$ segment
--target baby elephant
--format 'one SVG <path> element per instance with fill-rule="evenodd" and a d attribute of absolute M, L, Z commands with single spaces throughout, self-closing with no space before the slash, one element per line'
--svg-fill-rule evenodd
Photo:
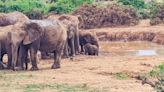
<path fill-rule="evenodd" d="M 97 55 L 98 57 L 99 50 L 97 46 L 95 45 L 93 45 L 89 43 L 88 43 L 84 45 L 85 55 Z"/>

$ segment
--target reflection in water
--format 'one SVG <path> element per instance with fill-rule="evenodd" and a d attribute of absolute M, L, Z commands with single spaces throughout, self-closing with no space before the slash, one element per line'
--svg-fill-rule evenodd
<path fill-rule="evenodd" d="M 100 55 L 107 56 L 148 56 L 163 55 L 164 57 L 164 47 L 162 45 L 158 45 L 154 43 L 148 42 L 134 41 L 136 42 L 100 42 Z"/>
<path fill-rule="evenodd" d="M 140 56 L 150 56 L 157 55 L 156 50 L 141 50 L 137 51 L 137 54 L 135 55 Z"/>

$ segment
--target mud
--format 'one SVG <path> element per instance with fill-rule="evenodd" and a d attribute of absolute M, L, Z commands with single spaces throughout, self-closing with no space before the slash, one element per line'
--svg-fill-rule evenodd
<path fill-rule="evenodd" d="M 101 29 L 97 31 L 96 32 L 93 28 L 91 31 L 95 31 L 97 35 L 99 40 L 102 41 L 111 41 L 109 42 L 116 41 L 122 41 L 126 42 L 131 41 L 146 41 L 158 44 L 159 45 L 164 45 L 164 31 L 163 29 L 164 27 L 160 26 L 150 26 L 146 27 L 140 26 L 137 26 L 133 27 L 128 27 L 112 28 L 107 28 Z"/>

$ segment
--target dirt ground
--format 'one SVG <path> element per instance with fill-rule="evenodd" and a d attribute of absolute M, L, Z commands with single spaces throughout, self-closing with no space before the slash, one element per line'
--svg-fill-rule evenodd
<path fill-rule="evenodd" d="M 154 66 L 161 64 L 164 60 L 164 54 L 152 56 L 143 56 L 131 55 L 130 53 L 125 55 L 124 52 L 133 50 L 148 49 L 156 49 L 160 48 L 163 49 L 163 46 L 148 42 L 100 42 L 100 56 L 88 56 L 80 55 L 75 57 L 74 61 L 67 59 L 62 59 L 61 65 L 61 69 L 54 70 L 50 69 L 53 61 L 52 59 L 44 60 L 39 60 L 38 65 L 40 70 L 36 71 L 14 71 L 16 72 L 6 70 L 0 71 L 0 92 L 154 92 L 156 91 L 148 84 L 142 85 L 141 81 L 131 78 L 120 79 L 112 74 L 119 73 L 138 73 L 138 74 L 142 73 L 146 73 L 150 71 Z M 134 27 L 122 28 L 123 27 L 117 28 L 92 29 L 97 32 L 102 31 L 106 31 L 125 30 L 143 30 L 150 29 L 148 25 L 144 24 L 147 22 Z M 84 88 L 84 86 L 90 87 L 84 90 L 85 89 L 74 90 L 77 88 L 72 88 L 72 91 L 71 90 L 72 85 L 84 85 L 80 88 Z M 155 26 L 151 29 L 161 28 L 159 29 L 163 31 L 164 27 L 163 26 Z M 66 86 L 61 87 L 62 84 L 66 84 Z M 54 89 L 54 84 L 57 84 Z M 95 89 L 91 91 L 91 89 Z"/>

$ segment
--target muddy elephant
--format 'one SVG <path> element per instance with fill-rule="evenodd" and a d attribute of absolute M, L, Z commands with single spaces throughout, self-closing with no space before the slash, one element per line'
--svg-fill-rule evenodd
<path fill-rule="evenodd" d="M 79 23 L 82 23 L 82 17 L 80 16 L 76 16 L 63 14 L 63 15 L 60 16 L 54 15 L 49 16 L 48 19 L 57 19 L 61 21 L 64 25 L 69 26 L 70 26 L 71 23 L 71 26 L 75 27 L 73 28 L 72 28 L 74 35 L 73 37 L 68 39 L 68 42 L 71 42 L 67 44 L 69 45 L 67 46 L 71 46 L 71 51 L 74 51 L 72 49 L 74 48 L 75 53 L 73 52 L 71 52 L 71 53 L 73 57 L 76 53 L 76 55 L 80 53 L 80 49 L 79 45 L 80 47 L 79 40 L 79 27 L 81 24 Z M 65 52 L 64 54 L 66 54 Z"/>
<path fill-rule="evenodd" d="M 1 53 L 0 57 L 1 55 L 0 60 L 1 61 L 0 64 L 1 64 L 0 67 L 0 68 L 4 68 L 3 64 L 2 66 L 3 62 L 2 61 L 4 54 L 7 54 L 8 56 L 8 61 L 7 68 L 10 69 L 11 67 L 12 56 L 11 49 L 11 41 L 7 39 L 9 39 L 8 32 L 10 32 L 14 30 L 13 27 L 14 24 L 19 23 L 24 23 L 24 22 L 29 20 L 28 17 L 23 14 L 24 13 L 18 12 L 14 12 L 10 13 L 0 13 L 0 27 L 1 25 L 0 30 L 0 34 L 1 32 L 0 37 L 0 47 L 1 45 L 0 50 L 0 55 Z"/>
<path fill-rule="evenodd" d="M 8 13 L 0 13 L 0 26 L 4 26 L 16 24 L 16 23 L 21 22 L 21 23 L 26 21 L 29 20 L 28 17 L 23 14 L 23 13 L 15 11 L 16 12 Z"/>
<path fill-rule="evenodd" d="M 99 51 L 99 50 L 97 46 L 95 45 L 89 44 L 91 43 L 88 43 L 84 45 L 85 55 L 97 55 L 98 57 Z"/>
<path fill-rule="evenodd" d="M 97 46 L 98 50 L 99 49 L 99 45 L 97 37 L 95 33 L 94 32 L 84 31 L 85 30 L 79 32 L 79 38 L 81 49 L 81 53 L 84 53 L 84 45 L 88 43 L 92 44 L 93 45 Z"/>
<path fill-rule="evenodd" d="M 64 47 L 63 54 L 63 56 L 68 58 L 69 57 L 74 57 L 75 55 L 75 43 L 74 45 L 75 38 L 75 33 L 76 29 L 75 29 L 74 25 L 71 24 L 70 21 L 66 21 L 68 20 L 64 21 L 67 22 L 67 25 L 63 24 L 63 21 L 62 23 L 67 30 L 67 38 L 66 43 Z M 43 52 L 41 52 L 41 57 L 42 59 L 46 59 L 51 58 L 51 53 Z"/>
<path fill-rule="evenodd" d="M 30 57 L 32 65 L 31 70 L 38 70 L 37 61 L 36 62 L 37 55 L 37 51 L 39 50 L 45 52 L 54 53 L 54 62 L 51 68 L 55 69 L 60 68 L 61 55 L 64 48 L 65 43 L 67 38 L 67 31 L 60 22 L 61 21 L 55 20 L 29 20 L 28 22 L 21 24 L 14 25 L 15 27 L 14 31 L 13 31 L 7 34 L 11 36 L 12 46 L 12 62 L 13 70 L 18 69 L 23 69 L 22 65 L 23 63 L 24 56 L 27 56 L 28 49 L 30 53 Z M 16 62 L 18 59 L 18 67 L 15 67 Z M 18 47 L 20 46 L 19 56 L 18 58 Z"/>
<path fill-rule="evenodd" d="M 11 49 L 12 51 L 11 46 L 11 41 L 9 39 L 8 32 L 11 32 L 13 27 L 12 25 L 8 25 L 10 26 L 0 27 L 0 69 L 8 68 L 9 70 L 11 67 L 12 58 L 12 54 Z M 8 58 L 8 63 L 6 68 L 5 65 L 3 63 L 3 58 L 4 54 L 7 54 Z"/>

